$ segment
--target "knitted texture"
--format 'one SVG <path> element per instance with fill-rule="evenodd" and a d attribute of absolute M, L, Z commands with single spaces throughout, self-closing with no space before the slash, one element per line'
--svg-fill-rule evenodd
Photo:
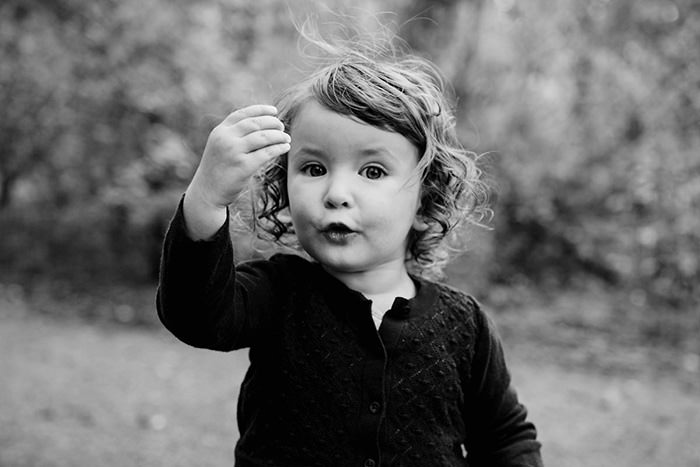
<path fill-rule="evenodd" d="M 387 465 L 404 465 L 410 460 L 410 465 L 455 465 L 455 455 L 461 456 L 461 443 L 465 430 L 460 408 L 463 404 L 464 394 L 462 388 L 467 376 L 474 349 L 475 325 L 473 315 L 474 309 L 464 296 L 456 296 L 453 292 L 443 288 L 435 308 L 415 319 L 409 319 L 399 342 L 390 356 L 387 384 L 390 402 L 383 439 L 387 444 L 394 440 L 395 450 L 387 458 Z"/>

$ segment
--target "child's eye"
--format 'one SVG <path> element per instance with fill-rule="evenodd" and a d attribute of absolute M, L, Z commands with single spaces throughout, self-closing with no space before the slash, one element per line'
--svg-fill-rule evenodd
<path fill-rule="evenodd" d="M 321 165 L 316 163 L 310 163 L 302 167 L 301 172 L 312 177 L 318 177 L 324 175 L 326 172 L 325 168 Z"/>
<path fill-rule="evenodd" d="M 367 166 L 361 170 L 360 174 L 369 179 L 374 180 L 381 178 L 387 174 L 385 170 L 378 166 Z"/>

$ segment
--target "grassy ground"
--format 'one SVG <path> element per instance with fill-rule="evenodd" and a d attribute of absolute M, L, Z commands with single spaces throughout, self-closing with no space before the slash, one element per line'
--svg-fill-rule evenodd
<path fill-rule="evenodd" d="M 0 303 L 0 466 L 221 466 L 233 464 L 233 448 L 237 435 L 235 414 L 238 385 L 246 368 L 246 352 L 225 354 L 193 349 L 179 342 L 159 328 L 138 327 L 39 313 L 20 299 L 4 297 Z M 691 357 L 682 371 L 660 367 L 651 353 L 633 349 L 607 347 L 598 340 L 586 342 L 586 333 L 575 333 L 565 339 L 568 345 L 537 337 L 518 324 L 519 316 L 495 317 L 503 323 L 510 365 L 520 394 L 540 432 L 546 465 L 572 467 L 659 467 L 700 467 L 700 395 L 696 362 Z M 598 357 L 592 359 L 589 352 L 580 349 L 597 349 Z"/>

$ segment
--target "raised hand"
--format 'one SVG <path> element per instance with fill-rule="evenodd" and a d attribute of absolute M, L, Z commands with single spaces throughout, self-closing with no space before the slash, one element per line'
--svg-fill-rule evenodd
<path fill-rule="evenodd" d="M 230 114 L 210 133 L 199 165 L 185 195 L 184 204 L 184 212 L 189 234 L 194 239 L 208 238 L 218 230 L 226 219 L 226 207 L 234 201 L 236 197 L 246 185 L 250 177 L 266 162 L 289 151 L 290 147 L 290 137 L 284 130 L 284 124 L 276 117 L 278 109 L 269 105 L 254 105 L 237 110 Z"/>

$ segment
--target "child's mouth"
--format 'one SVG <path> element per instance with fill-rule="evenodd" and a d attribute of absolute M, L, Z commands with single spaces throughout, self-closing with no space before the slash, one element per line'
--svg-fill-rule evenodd
<path fill-rule="evenodd" d="M 330 224 L 322 230 L 322 234 L 330 241 L 336 243 L 343 243 L 349 240 L 350 237 L 356 233 L 354 231 L 345 225 L 340 223 L 334 223 Z"/>

